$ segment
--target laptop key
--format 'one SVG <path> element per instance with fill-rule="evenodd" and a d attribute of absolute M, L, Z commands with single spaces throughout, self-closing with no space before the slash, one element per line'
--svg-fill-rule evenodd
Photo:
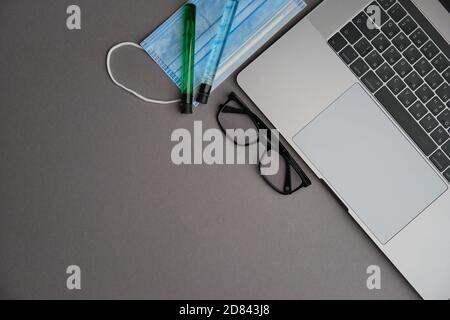
<path fill-rule="evenodd" d="M 376 69 L 381 65 L 384 61 L 380 54 L 375 50 L 373 50 L 365 59 L 365 60 L 370 67 L 375 70 Z"/>
<path fill-rule="evenodd" d="M 428 109 L 432 114 L 436 116 L 440 114 L 445 108 L 445 106 L 442 102 L 438 97 L 434 97 L 433 99 L 429 101 L 427 105 L 426 105 Z"/>
<path fill-rule="evenodd" d="M 429 40 L 429 37 L 425 34 L 423 30 L 419 28 L 411 34 L 410 38 L 415 45 L 420 48 L 423 44 Z"/>
<path fill-rule="evenodd" d="M 330 38 L 328 42 L 331 47 L 337 52 L 338 52 L 342 49 L 347 45 L 347 42 L 343 36 L 339 33 L 337 33 L 331 38 Z"/>
<path fill-rule="evenodd" d="M 412 68 L 407 62 L 405 59 L 401 59 L 394 67 L 394 70 L 403 78 L 409 74 L 413 69 Z"/>
<path fill-rule="evenodd" d="M 382 85 L 382 83 L 380 79 L 378 77 L 373 71 L 368 71 L 361 79 L 361 80 L 369 90 L 373 93 L 377 91 Z"/>
<path fill-rule="evenodd" d="M 450 157 L 450 140 L 446 142 L 442 147 L 442 149 L 447 156 Z"/>
<path fill-rule="evenodd" d="M 340 57 L 343 59 L 346 64 L 350 64 L 359 57 L 357 53 L 352 47 L 348 45 L 339 53 Z"/>
<path fill-rule="evenodd" d="M 387 87 L 382 87 L 375 95 L 375 96 L 393 118 L 415 143 L 424 153 L 428 157 L 437 149 L 437 145 L 435 143 L 423 130 L 415 120 L 409 113 L 400 103 L 393 94 L 389 91 Z"/>
<path fill-rule="evenodd" d="M 354 48 L 360 55 L 360 56 L 364 57 L 370 52 L 373 50 L 373 47 L 367 39 L 363 38 L 357 42 L 354 46 Z"/>
<path fill-rule="evenodd" d="M 397 0 L 378 0 L 378 1 L 382 7 L 386 10 L 390 8 L 396 1 Z"/>
<path fill-rule="evenodd" d="M 433 90 L 437 89 L 444 81 L 444 80 L 439 74 L 436 70 L 432 70 L 426 77 L 425 80 L 428 84 Z"/>
<path fill-rule="evenodd" d="M 427 103 L 434 95 L 434 93 L 431 89 L 427 84 L 423 84 L 416 92 L 416 93 L 419 98 L 423 103 Z"/>
<path fill-rule="evenodd" d="M 450 66 L 442 75 L 446 81 L 450 83 Z"/>
<path fill-rule="evenodd" d="M 399 27 L 391 20 L 390 19 L 387 23 L 386 22 L 382 28 L 382 30 L 386 36 L 390 39 L 391 39 L 399 33 L 400 31 Z"/>
<path fill-rule="evenodd" d="M 449 129 L 450 127 L 450 110 L 448 109 L 446 109 L 438 116 L 438 120 L 445 129 Z"/>
<path fill-rule="evenodd" d="M 352 45 L 356 43 L 362 36 L 361 32 L 357 29 L 353 23 L 350 22 L 341 29 L 341 33 L 346 39 Z"/>
<path fill-rule="evenodd" d="M 371 7 L 374 6 L 378 7 L 379 11 L 380 9 L 380 14 L 381 20 L 379 21 L 374 21 L 373 17 L 372 19 L 373 23 L 378 27 L 377 29 L 381 28 L 382 25 L 389 20 L 389 16 L 383 8 L 379 6 L 379 4 L 375 1 L 373 1 L 370 5 L 365 8 L 365 11 L 367 14 L 372 16 L 374 13 L 374 12 Z"/>
<path fill-rule="evenodd" d="M 393 65 L 402 58 L 401 54 L 398 51 L 394 46 L 390 46 L 383 54 L 383 56 L 387 61 L 390 65 Z"/>
<path fill-rule="evenodd" d="M 383 52 L 389 47 L 390 43 L 389 41 L 384 34 L 381 33 L 375 37 L 372 41 L 372 43 L 379 52 L 381 53 Z"/>
<path fill-rule="evenodd" d="M 403 32 L 399 34 L 392 40 L 392 42 L 397 49 L 402 52 L 411 44 L 411 41 Z"/>
<path fill-rule="evenodd" d="M 406 16 L 399 24 L 400 28 L 402 29 L 405 34 L 409 35 L 418 27 L 416 23 L 414 22 L 410 16 Z"/>
<path fill-rule="evenodd" d="M 441 172 L 445 171 L 450 165 L 450 159 L 445 155 L 443 151 L 439 150 L 437 150 L 430 158 L 430 159 L 437 169 Z"/>
<path fill-rule="evenodd" d="M 381 31 L 377 28 L 368 28 L 368 23 L 367 23 L 369 18 L 364 12 L 360 12 L 352 21 L 357 27 L 364 35 L 364 36 L 370 40 L 371 40 Z"/>
<path fill-rule="evenodd" d="M 409 109 L 409 111 L 417 121 L 418 121 L 426 115 L 428 111 L 427 110 L 423 104 L 419 101 L 416 101 Z"/>
<path fill-rule="evenodd" d="M 439 146 L 443 144 L 449 139 L 450 135 L 443 127 L 438 127 L 438 128 L 434 130 L 431 134 L 431 136 L 433 139 Z"/>
<path fill-rule="evenodd" d="M 448 102 L 446 101 L 450 100 L 450 87 L 448 83 L 445 83 L 439 87 L 436 91 L 436 93 L 444 102 Z"/>
<path fill-rule="evenodd" d="M 423 79 L 422 79 L 416 71 L 412 71 L 405 79 L 405 83 L 411 88 L 411 90 L 415 91 L 418 87 L 424 83 Z"/>
<path fill-rule="evenodd" d="M 417 61 L 422 57 L 422 55 L 418 49 L 415 46 L 411 45 L 403 54 L 410 64 L 414 64 Z"/>
<path fill-rule="evenodd" d="M 438 123 L 436 119 L 430 114 L 427 114 L 420 122 L 421 126 L 429 133 L 433 131 L 438 125 Z"/>
<path fill-rule="evenodd" d="M 441 53 L 432 61 L 433 66 L 440 72 L 440 73 L 450 66 L 450 63 L 448 59 Z"/>
<path fill-rule="evenodd" d="M 392 92 L 396 95 L 400 93 L 406 86 L 406 85 L 401 78 L 397 75 L 395 75 L 387 84 L 387 85 Z"/>
<path fill-rule="evenodd" d="M 388 13 L 394 21 L 398 23 L 401 20 L 408 14 L 406 12 L 397 2 L 392 8 L 388 10 Z"/>
<path fill-rule="evenodd" d="M 431 64 L 424 58 L 421 58 L 414 66 L 414 67 L 419 74 L 423 77 L 427 75 L 433 68 Z"/>
<path fill-rule="evenodd" d="M 417 100 L 417 98 L 411 90 L 407 88 L 403 92 L 399 94 L 398 98 L 405 107 L 408 108 Z"/>
<path fill-rule="evenodd" d="M 434 43 L 430 40 L 421 48 L 421 52 L 430 60 L 434 58 L 439 52 L 439 50 Z"/>
<path fill-rule="evenodd" d="M 450 167 L 448 170 L 444 172 L 444 176 L 450 184 Z"/>
<path fill-rule="evenodd" d="M 359 77 L 363 76 L 370 68 L 369 67 L 364 61 L 362 58 L 358 58 L 350 67 L 355 74 Z"/>
<path fill-rule="evenodd" d="M 383 82 L 386 82 L 395 75 L 395 73 L 393 69 L 386 63 L 384 63 L 376 72 L 376 74 L 380 77 Z"/>

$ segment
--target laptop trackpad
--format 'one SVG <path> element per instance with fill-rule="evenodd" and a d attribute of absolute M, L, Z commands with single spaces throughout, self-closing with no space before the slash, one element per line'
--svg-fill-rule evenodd
<path fill-rule="evenodd" d="M 447 190 L 446 184 L 395 126 L 391 122 L 378 106 L 359 84 L 355 84 L 343 95 L 294 137 L 294 141 L 297 145 L 320 171 L 323 176 L 381 242 L 385 244 L 402 229 L 429 206 Z"/>

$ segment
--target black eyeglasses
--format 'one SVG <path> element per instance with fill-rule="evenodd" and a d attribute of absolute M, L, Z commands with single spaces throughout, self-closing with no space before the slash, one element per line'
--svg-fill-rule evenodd
<path fill-rule="evenodd" d="M 311 181 L 285 148 L 281 144 L 271 133 L 270 129 L 265 125 L 261 119 L 252 112 L 240 99 L 233 91 L 225 103 L 219 106 L 219 110 L 217 115 L 217 119 L 221 129 L 227 137 L 233 141 L 235 145 L 247 147 L 256 144 L 260 145 L 261 134 L 258 132 L 266 132 L 265 139 L 267 139 L 266 144 L 266 150 L 260 153 L 258 164 L 259 171 L 264 180 L 277 192 L 284 195 L 290 195 L 302 188 L 306 188 L 311 185 Z M 267 163 L 278 156 L 279 170 L 274 174 L 269 175 L 264 173 Z M 257 134 L 248 134 L 252 132 Z"/>

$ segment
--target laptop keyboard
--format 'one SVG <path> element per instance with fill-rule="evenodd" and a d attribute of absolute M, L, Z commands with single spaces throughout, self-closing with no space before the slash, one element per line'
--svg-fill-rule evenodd
<path fill-rule="evenodd" d="M 381 11 L 380 21 L 370 20 L 374 23 L 378 23 L 375 28 L 369 28 L 368 8 L 359 13 L 328 40 L 328 43 L 367 88 L 443 175 L 448 182 L 450 181 L 450 46 L 413 4 L 410 0 L 376 0 L 369 5 L 376 5 Z"/>

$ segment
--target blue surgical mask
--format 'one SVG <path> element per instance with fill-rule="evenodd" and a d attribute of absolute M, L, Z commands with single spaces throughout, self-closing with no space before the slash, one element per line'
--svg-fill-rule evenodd
<path fill-rule="evenodd" d="M 227 78 L 293 18 L 307 6 L 304 0 L 240 0 L 236 15 L 218 71 L 215 79 L 214 88 L 221 84 Z M 182 20 L 182 10 L 179 9 L 159 27 L 143 41 L 140 45 L 178 87 L 181 87 L 181 57 L 182 31 L 183 27 Z M 192 0 L 187 2 L 197 5 L 195 72 L 195 87 L 200 84 L 212 43 L 218 29 L 226 0 Z M 135 92 L 125 88 L 124 89 L 138 96 Z M 117 83 L 112 76 L 113 81 Z"/>
<path fill-rule="evenodd" d="M 301 11 L 306 5 L 303 0 L 240 0 L 236 15 L 216 78 L 215 88 L 221 83 L 265 43 L 291 19 Z M 179 87 L 181 83 L 181 66 L 182 20 L 182 12 L 179 10 L 140 44 L 152 58 Z M 195 61 L 195 84 L 199 86 L 210 50 L 212 41 L 218 28 L 226 0 L 194 0 L 190 2 L 197 6 L 196 52 Z"/>

